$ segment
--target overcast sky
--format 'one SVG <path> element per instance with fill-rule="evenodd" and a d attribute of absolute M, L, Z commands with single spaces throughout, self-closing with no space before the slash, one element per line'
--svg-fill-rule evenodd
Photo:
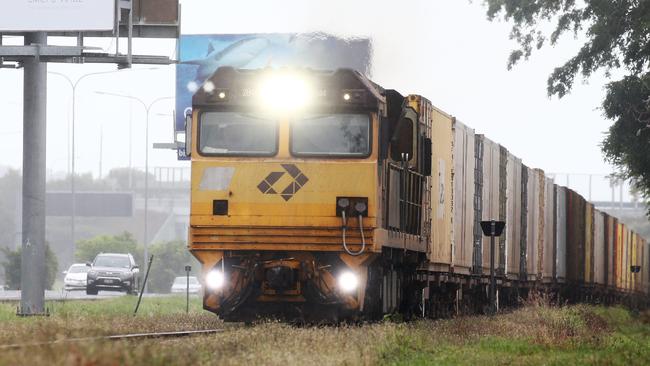
<path fill-rule="evenodd" d="M 515 45 L 508 37 L 510 26 L 504 23 L 487 21 L 481 0 L 419 0 L 402 3 L 391 1 L 346 1 L 342 0 L 302 1 L 295 0 L 218 2 L 201 0 L 183 0 L 183 34 L 298 32 L 322 31 L 345 37 L 371 37 L 373 44 L 373 80 L 385 87 L 399 90 L 402 94 L 421 93 L 439 107 L 473 128 L 505 146 L 531 166 L 554 172 L 610 174 L 612 168 L 604 162 L 599 146 L 611 122 L 603 117 L 599 107 L 607 80 L 601 74 L 591 78 L 588 83 L 578 82 L 570 95 L 560 100 L 546 96 L 546 79 L 553 68 L 574 54 L 581 43 L 566 37 L 558 47 L 544 49 L 509 72 L 506 68 L 507 55 Z M 135 70 L 86 77 L 77 88 L 77 171 L 99 174 L 100 129 L 103 133 L 103 174 L 111 168 L 129 165 L 129 122 L 131 122 L 133 166 L 144 167 L 144 112 L 142 107 L 125 99 L 96 94 L 101 91 L 133 95 L 148 103 L 156 98 L 174 96 L 174 67 L 170 66 L 151 70 Z M 0 69 L 0 139 L 0 165 L 22 167 L 22 70 Z M 67 171 L 69 164 L 68 148 L 71 99 L 71 89 L 61 76 L 51 75 L 48 81 L 48 170 L 53 174 Z M 150 142 L 169 142 L 172 138 L 172 100 L 156 103 L 151 113 Z M 75 65 L 49 64 L 49 70 L 64 73 L 74 80 L 83 74 L 116 69 L 110 65 Z M 167 40 L 137 40 L 136 53 L 155 53 L 174 57 L 175 43 Z M 173 151 L 150 151 L 150 166 L 188 166 L 188 162 L 177 162 Z M 114 40 L 88 40 L 86 44 L 114 51 Z M 50 39 L 50 43 L 64 44 L 66 40 Z M 5 43 L 21 41 L 5 38 Z"/>

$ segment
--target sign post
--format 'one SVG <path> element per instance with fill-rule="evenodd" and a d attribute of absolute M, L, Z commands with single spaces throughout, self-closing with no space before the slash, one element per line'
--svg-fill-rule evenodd
<path fill-rule="evenodd" d="M 489 220 L 491 221 L 481 221 L 481 226 L 483 233 L 491 238 L 490 247 L 490 285 L 489 292 L 490 314 L 495 314 L 497 310 L 496 301 L 496 290 L 495 267 L 495 238 L 501 235 L 505 226 L 505 222 L 501 221 Z"/>
<path fill-rule="evenodd" d="M 186 313 L 189 313 L 189 278 L 191 270 L 191 266 L 187 265 L 185 266 L 186 276 Z"/>

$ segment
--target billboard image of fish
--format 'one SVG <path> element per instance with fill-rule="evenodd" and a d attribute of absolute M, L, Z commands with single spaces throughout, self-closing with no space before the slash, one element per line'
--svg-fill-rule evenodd
<path fill-rule="evenodd" d="M 224 34 L 202 35 L 181 35 L 178 48 L 179 63 L 176 67 L 176 118 L 175 125 L 176 131 L 184 131 L 184 115 L 191 107 L 192 96 L 211 75 L 221 66 L 229 66 L 240 69 L 278 68 L 283 67 L 309 68 L 319 70 L 334 70 L 340 68 L 353 68 L 370 78 L 372 46 L 369 38 L 343 38 L 323 33 L 304 33 L 302 34 Z M 183 158 L 184 152 L 179 151 L 179 159 Z"/>

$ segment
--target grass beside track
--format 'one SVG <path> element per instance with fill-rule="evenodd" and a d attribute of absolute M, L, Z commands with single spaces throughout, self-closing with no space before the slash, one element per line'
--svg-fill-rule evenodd
<path fill-rule="evenodd" d="M 144 298 L 138 316 L 131 316 L 137 298 L 128 296 L 100 301 L 81 301 L 48 304 L 52 313 L 51 317 L 16 318 L 14 304 L 0 304 L 0 345 L 5 344 L 50 341 L 63 338 L 107 335 L 122 333 L 227 328 L 223 333 L 185 338 L 139 340 L 135 341 L 94 341 L 0 350 L 0 365 L 32 364 L 55 365 L 100 365 L 139 364 L 167 365 L 182 364 L 209 365 L 283 365 L 292 364 L 335 365 L 380 364 L 393 365 L 468 364 L 492 365 L 509 364 L 521 365 L 538 364 L 579 365 L 583 364 L 650 365 L 650 314 L 634 315 L 621 308 L 607 308 L 583 305 L 562 307 L 533 305 L 494 317 L 476 316 L 434 321 L 426 320 L 408 323 L 385 322 L 355 326 L 299 327 L 273 322 L 247 326 L 224 324 L 211 314 L 202 311 L 199 298 L 192 299 L 190 314 L 185 314 L 185 297 Z"/>

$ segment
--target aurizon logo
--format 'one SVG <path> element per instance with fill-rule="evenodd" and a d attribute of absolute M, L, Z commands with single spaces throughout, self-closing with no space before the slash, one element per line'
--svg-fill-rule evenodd
<path fill-rule="evenodd" d="M 309 180 L 294 164 L 280 164 L 285 171 L 270 172 L 256 187 L 264 194 L 274 195 L 279 194 L 285 201 L 289 201 Z M 285 174 L 289 174 L 294 180 L 279 193 L 274 187 L 274 184 Z"/>

